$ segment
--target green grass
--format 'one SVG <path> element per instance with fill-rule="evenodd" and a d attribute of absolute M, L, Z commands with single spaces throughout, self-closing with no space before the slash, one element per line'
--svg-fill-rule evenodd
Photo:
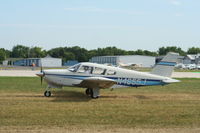
<path fill-rule="evenodd" d="M 93 127 L 110 128 L 125 128 L 129 129 L 134 128 L 184 128 L 196 128 L 200 127 L 200 79 L 180 79 L 182 82 L 165 86 L 158 86 L 135 88 L 124 88 L 111 91 L 109 89 L 101 90 L 102 97 L 98 99 L 91 99 L 84 94 L 85 89 L 67 87 L 62 90 L 53 90 L 53 96 L 49 98 L 43 97 L 43 93 L 46 85 L 45 82 L 41 87 L 39 78 L 21 77 L 0 77 L 0 127 L 16 127 L 20 128 L 27 127 L 36 127 L 40 128 L 55 127 L 62 127 L 89 128 Z"/>
<path fill-rule="evenodd" d="M 200 72 L 200 70 L 196 69 L 191 70 L 187 69 L 181 69 L 175 68 L 175 70 L 173 71 L 178 72 Z"/>

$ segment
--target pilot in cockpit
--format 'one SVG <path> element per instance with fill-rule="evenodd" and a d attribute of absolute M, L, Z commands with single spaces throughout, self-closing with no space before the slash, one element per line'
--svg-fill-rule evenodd
<path fill-rule="evenodd" d="M 91 74 L 91 70 L 89 66 L 84 66 L 84 73 L 89 74 Z"/>

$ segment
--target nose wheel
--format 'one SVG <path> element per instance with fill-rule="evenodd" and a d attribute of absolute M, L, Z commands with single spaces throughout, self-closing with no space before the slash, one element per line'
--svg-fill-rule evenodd
<path fill-rule="evenodd" d="M 44 94 L 45 97 L 50 97 L 51 95 L 51 91 L 45 91 Z"/>
<path fill-rule="evenodd" d="M 46 97 L 50 97 L 51 95 L 50 87 L 51 89 L 51 87 L 52 86 L 48 85 L 45 92 L 44 93 L 45 98 Z"/>

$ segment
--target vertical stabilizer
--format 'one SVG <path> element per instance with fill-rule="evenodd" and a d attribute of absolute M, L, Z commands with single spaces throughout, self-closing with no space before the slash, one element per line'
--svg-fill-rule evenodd
<path fill-rule="evenodd" d="M 177 53 L 170 52 L 157 64 L 156 65 L 153 69 L 151 73 L 152 74 L 154 74 L 167 77 L 171 77 L 173 70 L 177 62 L 179 54 Z"/>

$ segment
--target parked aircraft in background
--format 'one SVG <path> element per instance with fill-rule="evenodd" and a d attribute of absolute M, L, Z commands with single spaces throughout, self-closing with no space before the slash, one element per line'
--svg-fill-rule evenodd
<path fill-rule="evenodd" d="M 135 70 L 130 70 L 117 67 L 108 66 L 94 63 L 80 63 L 73 66 L 65 70 L 40 70 L 42 71 L 36 74 L 37 75 L 41 77 L 41 83 L 43 78 L 47 83 L 48 85 L 44 94 L 46 97 L 50 97 L 51 93 L 50 89 L 53 88 L 60 88 L 64 86 L 73 86 L 77 87 L 86 88 L 86 92 L 85 90 L 86 95 L 91 96 L 91 98 L 98 98 L 100 95 L 100 89 L 108 88 L 112 88 L 135 87 L 146 86 L 161 85 L 165 85 L 171 83 L 178 82 L 180 81 L 170 78 L 170 77 L 172 73 L 178 57 L 178 54 L 169 52 L 165 57 L 164 57 L 162 61 L 157 64 L 150 73 L 134 71 Z"/>
<path fill-rule="evenodd" d="M 142 67 L 142 64 L 138 64 L 130 63 L 124 63 L 120 62 L 119 65 L 119 67 L 130 67 L 128 66 L 137 67 Z"/>
<path fill-rule="evenodd" d="M 198 64 L 184 64 L 180 63 L 178 64 L 174 67 L 181 69 L 188 69 L 189 70 L 200 69 L 200 65 Z"/>

